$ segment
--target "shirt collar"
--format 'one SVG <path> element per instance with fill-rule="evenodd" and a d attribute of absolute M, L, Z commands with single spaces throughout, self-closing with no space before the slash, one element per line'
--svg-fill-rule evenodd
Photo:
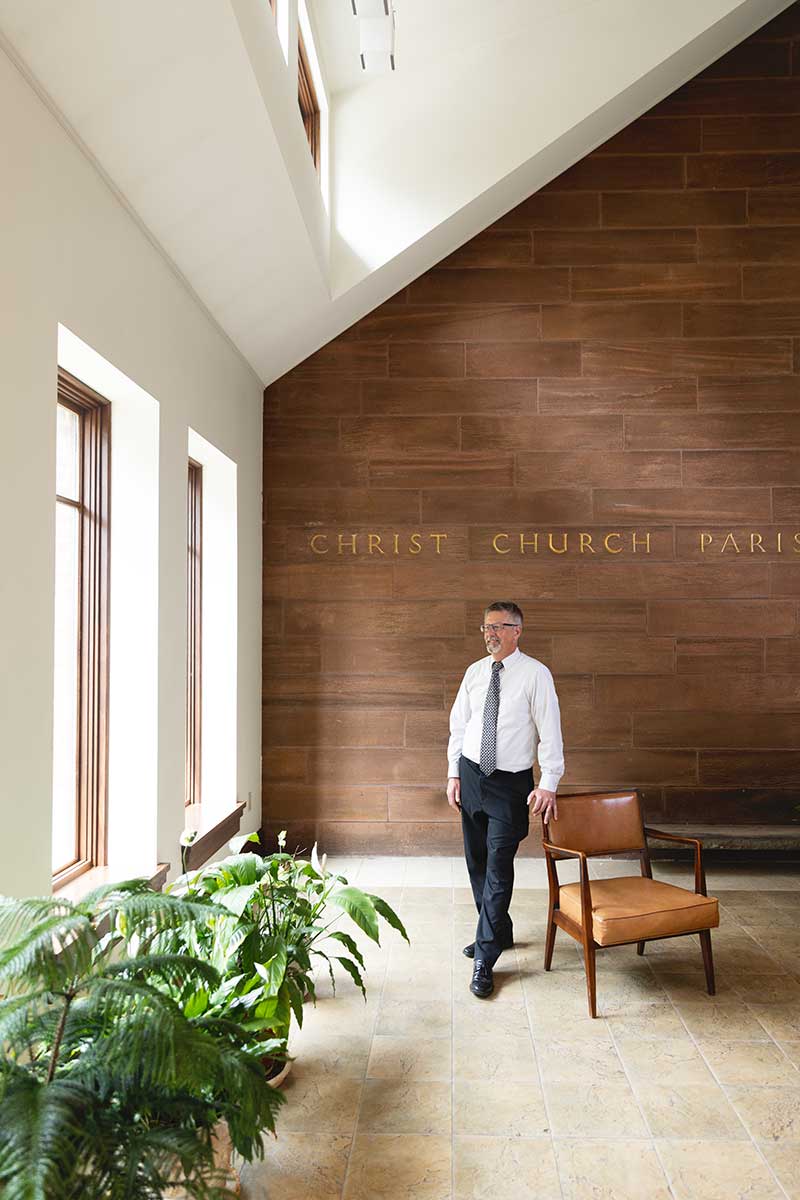
<path fill-rule="evenodd" d="M 518 647 L 513 652 L 501 661 L 503 665 L 504 671 L 514 666 L 522 658 L 522 654 Z M 491 655 L 486 655 L 490 663 L 494 661 Z"/>

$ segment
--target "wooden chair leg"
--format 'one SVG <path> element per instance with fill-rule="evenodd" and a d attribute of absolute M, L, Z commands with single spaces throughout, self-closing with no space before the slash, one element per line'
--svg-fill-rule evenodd
<path fill-rule="evenodd" d="M 707 991 L 709 995 L 715 995 L 715 981 L 710 930 L 702 930 L 699 935 L 700 937 L 706 981 L 707 985 Z"/>
<path fill-rule="evenodd" d="M 584 961 L 586 976 L 589 1011 L 591 1018 L 597 1018 L 596 992 L 596 962 L 595 947 L 592 942 L 584 941 Z"/>
<path fill-rule="evenodd" d="M 637 956 L 643 956 L 645 951 L 645 942 L 640 940 L 637 944 Z"/>
<path fill-rule="evenodd" d="M 557 927 L 552 918 L 552 911 L 549 915 L 549 920 L 546 937 L 544 961 L 544 970 L 550 972 Z"/>

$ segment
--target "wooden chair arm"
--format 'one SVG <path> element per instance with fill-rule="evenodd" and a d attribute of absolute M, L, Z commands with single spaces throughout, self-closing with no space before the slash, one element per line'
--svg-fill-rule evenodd
<path fill-rule="evenodd" d="M 586 860 L 587 856 L 585 852 L 556 845 L 547 841 L 543 840 L 542 845 L 544 850 L 561 854 Z"/>
<path fill-rule="evenodd" d="M 694 864 L 695 884 L 695 893 L 705 896 L 707 892 L 705 874 L 702 859 L 702 853 L 703 845 L 700 839 L 684 837 L 676 835 L 645 826 L 644 831 L 646 837 L 650 836 L 668 841 L 694 846 L 695 858 Z"/>
<path fill-rule="evenodd" d="M 582 925 L 589 942 L 593 940 L 593 925 L 590 882 L 588 872 L 588 857 L 585 852 L 555 845 L 543 839 L 542 844 L 548 863 L 548 867 L 552 868 L 553 876 L 558 892 L 561 886 L 558 881 L 555 864 L 549 856 L 552 852 L 579 859 Z"/>
<path fill-rule="evenodd" d="M 684 837 L 645 826 L 644 831 L 646 835 L 656 837 L 660 839 L 688 844 L 702 847 L 702 843 L 699 839 Z"/>

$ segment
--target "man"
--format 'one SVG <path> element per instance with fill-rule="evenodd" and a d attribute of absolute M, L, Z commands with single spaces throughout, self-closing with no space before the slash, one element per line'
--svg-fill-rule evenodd
<path fill-rule="evenodd" d="M 513 926 L 508 912 L 513 889 L 515 853 L 529 830 L 529 809 L 545 818 L 557 817 L 556 792 L 564 767 L 559 705 L 551 673 L 541 662 L 520 652 L 518 645 L 523 626 L 523 613 L 514 602 L 499 601 L 486 608 L 482 631 L 489 657 L 472 664 L 466 672 L 450 714 L 447 796 L 449 805 L 461 813 L 466 862 L 479 915 L 475 942 L 463 949 L 465 956 L 475 959 L 470 989 L 475 996 L 486 999 L 493 991 L 493 966 L 503 950 L 513 946 Z M 539 788 L 534 786 L 532 767 L 537 755 L 541 773 Z"/>

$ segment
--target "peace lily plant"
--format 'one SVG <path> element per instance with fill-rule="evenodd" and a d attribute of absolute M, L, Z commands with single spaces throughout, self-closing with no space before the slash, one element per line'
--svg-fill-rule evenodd
<path fill-rule="evenodd" d="M 186 953 L 209 962 L 222 980 L 214 989 L 199 981 L 192 995 L 183 998 L 190 1013 L 232 1017 L 251 1033 L 255 1043 L 269 1037 L 285 1051 L 271 1054 L 272 1059 L 284 1059 L 292 1017 L 302 1027 L 305 998 L 315 998 L 314 976 L 315 960 L 325 962 L 335 991 L 334 963 L 339 963 L 365 997 L 364 960 L 355 937 L 337 926 L 345 916 L 374 943 L 379 945 L 381 920 L 409 939 L 397 914 L 382 898 L 354 887 L 344 877 L 326 871 L 326 856 L 319 858 L 315 844 L 308 861 L 286 852 L 286 831 L 278 836 L 278 852 L 262 858 L 256 853 L 240 853 L 182 876 L 168 890 L 188 903 L 214 905 L 206 922 L 197 922 L 169 931 L 164 940 L 166 950 Z M 240 847 L 259 838 L 255 834 L 231 843 Z"/>

